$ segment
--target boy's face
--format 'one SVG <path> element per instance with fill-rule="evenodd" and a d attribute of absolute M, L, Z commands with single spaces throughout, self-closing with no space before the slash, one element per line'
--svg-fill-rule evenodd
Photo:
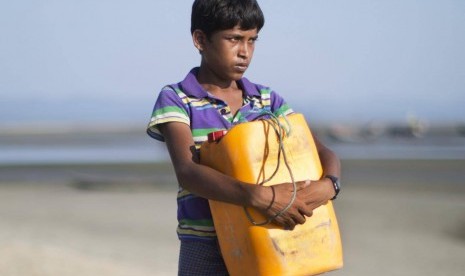
<path fill-rule="evenodd" d="M 247 69 L 252 59 L 256 41 L 258 37 L 257 29 L 245 30 L 241 30 L 239 26 L 233 27 L 235 28 L 215 32 L 208 38 L 204 37 L 200 43 L 199 47 L 202 57 L 202 62 L 201 66 L 214 77 L 224 81 L 231 81 L 240 80 Z"/>

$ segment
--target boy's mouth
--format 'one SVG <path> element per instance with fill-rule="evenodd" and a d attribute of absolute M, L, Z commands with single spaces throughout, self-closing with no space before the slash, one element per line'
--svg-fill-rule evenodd
<path fill-rule="evenodd" d="M 238 71 L 245 72 L 247 70 L 248 66 L 248 64 L 246 63 L 239 63 L 235 65 L 235 67 Z"/>

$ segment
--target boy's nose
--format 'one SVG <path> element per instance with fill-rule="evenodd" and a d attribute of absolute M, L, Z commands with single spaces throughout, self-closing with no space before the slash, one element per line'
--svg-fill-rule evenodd
<path fill-rule="evenodd" d="M 243 57 L 244 58 L 248 58 L 251 51 L 252 50 L 248 48 L 251 46 L 246 42 L 242 43 L 241 42 L 241 46 L 239 50 L 239 56 Z"/>

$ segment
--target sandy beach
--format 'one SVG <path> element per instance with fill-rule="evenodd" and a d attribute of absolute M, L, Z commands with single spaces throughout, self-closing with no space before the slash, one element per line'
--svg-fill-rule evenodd
<path fill-rule="evenodd" d="M 0 166 L 0 275 L 16 276 L 95 275 L 176 275 L 177 267 L 178 241 L 175 233 L 176 221 L 175 197 L 176 183 L 170 164 L 157 164 L 70 165 L 56 166 Z M 462 275 L 465 270 L 465 161 L 365 160 L 343 160 L 343 191 L 335 204 L 343 239 L 345 267 L 341 270 L 326 275 Z"/>

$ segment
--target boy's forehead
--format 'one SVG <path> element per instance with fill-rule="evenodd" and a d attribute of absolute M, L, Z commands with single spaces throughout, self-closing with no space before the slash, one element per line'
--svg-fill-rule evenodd
<path fill-rule="evenodd" d="M 250 35 L 254 35 L 258 34 L 258 32 L 257 28 L 249 29 L 242 29 L 240 25 L 236 25 L 235 27 L 228 29 L 220 30 L 217 32 L 226 33 L 246 33 Z"/>

